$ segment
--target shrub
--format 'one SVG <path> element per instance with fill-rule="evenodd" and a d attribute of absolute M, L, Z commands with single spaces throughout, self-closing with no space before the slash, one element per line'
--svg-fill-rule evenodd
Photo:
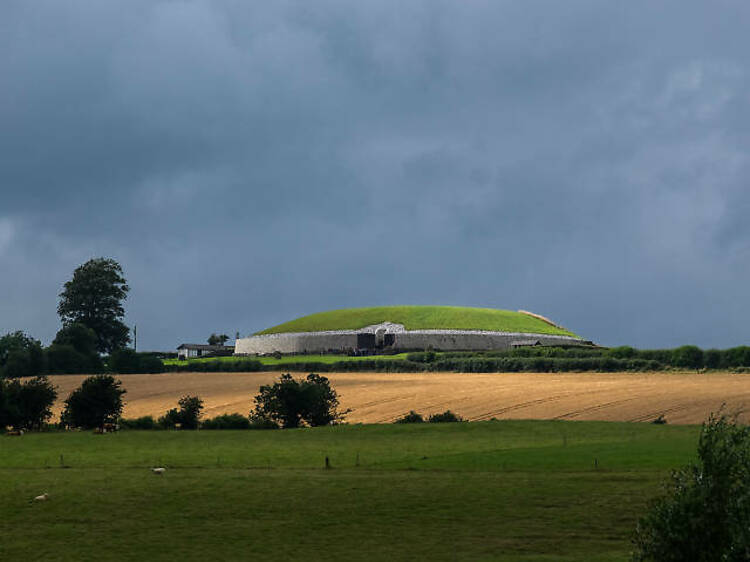
<path fill-rule="evenodd" d="M 166 428 L 172 428 L 179 427 L 182 429 L 198 429 L 201 413 L 203 409 L 203 400 L 196 396 L 185 395 L 178 400 L 179 410 L 175 408 L 171 409 L 162 417 L 157 421 L 160 425 Z"/>
<path fill-rule="evenodd" d="M 17 429 L 41 429 L 52 415 L 51 409 L 57 396 L 55 388 L 45 376 L 39 376 L 22 383 L 18 380 L 8 381 L 0 380 L 0 429 L 11 426 Z"/>
<path fill-rule="evenodd" d="M 160 373 L 165 371 L 163 363 L 160 359 L 152 354 L 140 354 L 131 349 L 122 349 L 114 351 L 109 357 L 108 364 L 109 370 L 115 373 L 124 374 L 147 373 Z"/>
<path fill-rule="evenodd" d="M 466 420 L 454 413 L 447 409 L 445 412 L 431 415 L 428 419 L 428 423 L 440 423 L 461 422 Z"/>
<path fill-rule="evenodd" d="M 250 426 L 249 429 L 266 430 L 275 429 L 279 429 L 280 427 L 278 423 L 270 419 L 263 416 L 259 416 L 252 413 L 249 417 Z"/>
<path fill-rule="evenodd" d="M 724 368 L 740 367 L 745 366 L 750 366 L 750 347 L 744 346 L 738 346 L 740 347 L 731 348 L 723 351 L 722 354 L 721 367 Z"/>
<path fill-rule="evenodd" d="M 61 417 L 61 424 L 74 427 L 91 428 L 103 427 L 105 423 L 114 423 L 120 416 L 124 405 L 122 397 L 126 392 L 122 387 L 122 382 L 109 375 L 97 375 L 85 379 L 79 388 L 73 391 L 65 401 L 65 408 Z"/>
<path fill-rule="evenodd" d="M 51 374 L 66 374 L 97 373 L 101 371 L 103 367 L 101 363 L 101 359 L 96 355 L 85 355 L 75 349 L 72 345 L 64 344 L 53 344 L 46 349 L 47 363 L 47 372 Z"/>
<path fill-rule="evenodd" d="M 155 419 L 151 416 L 142 416 L 142 417 L 131 419 L 121 419 L 119 423 L 122 429 L 149 430 L 160 429 Z"/>
<path fill-rule="evenodd" d="M 627 359 L 634 358 L 637 354 L 637 350 L 629 346 L 619 346 L 621 347 L 612 348 L 608 350 L 608 354 L 615 358 L 620 359 Z"/>
<path fill-rule="evenodd" d="M 248 418 L 238 413 L 231 414 L 226 414 L 205 420 L 202 424 L 202 429 L 213 430 L 217 430 L 234 429 L 238 430 L 243 429 L 250 429 L 251 423 Z"/>
<path fill-rule="evenodd" d="M 181 426 L 181 419 L 180 414 L 178 409 L 174 408 L 168 410 L 164 415 L 158 418 L 157 423 L 159 427 L 167 429 L 174 429 Z"/>
<path fill-rule="evenodd" d="M 709 349 L 704 352 L 704 361 L 705 367 L 712 369 L 716 369 L 721 366 L 722 356 L 722 352 L 718 350 L 714 349 Z"/>
<path fill-rule="evenodd" d="M 672 355 L 672 365 L 678 367 L 696 369 L 703 367 L 703 351 L 696 346 L 686 345 L 674 349 Z"/>
<path fill-rule="evenodd" d="M 723 415 L 712 415 L 702 428 L 698 446 L 698 461 L 673 473 L 665 495 L 653 502 L 648 513 L 639 521 L 633 541 L 636 548 L 634 560 L 668 562 L 689 560 L 698 562 L 719 560 L 740 562 L 750 559 L 750 428 L 738 425 Z"/>
<path fill-rule="evenodd" d="M 423 416 L 413 410 L 406 414 L 402 417 L 395 420 L 394 423 L 399 424 L 424 423 L 424 419 Z"/>
<path fill-rule="evenodd" d="M 252 359 L 240 359 L 242 360 L 224 361 L 215 360 L 213 361 L 190 361 L 186 364 L 176 364 L 164 366 L 165 370 L 172 372 L 258 372 L 271 367 L 265 367 L 260 361 Z"/>
<path fill-rule="evenodd" d="M 152 354 L 139 354 L 139 373 L 153 374 L 165 372 L 165 367 L 162 360 Z"/>
<path fill-rule="evenodd" d="M 411 353 L 407 354 L 406 359 L 409 361 L 421 363 L 431 363 L 437 358 L 437 354 L 433 351 L 428 351 L 426 352 L 419 352 Z"/>
<path fill-rule="evenodd" d="M 279 380 L 272 385 L 264 385 L 260 387 L 260 392 L 255 398 L 255 409 L 251 415 L 273 421 L 285 428 L 295 428 L 305 423 L 311 426 L 329 425 L 341 420 L 344 414 L 337 411 L 339 402 L 336 391 L 332 388 L 327 378 L 314 373 L 309 374 L 305 379 L 297 380 L 288 373 L 281 376 Z"/>

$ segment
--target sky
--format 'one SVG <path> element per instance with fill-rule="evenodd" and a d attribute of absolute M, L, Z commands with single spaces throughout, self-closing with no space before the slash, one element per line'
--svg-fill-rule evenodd
<path fill-rule="evenodd" d="M 245 335 L 302 315 L 334 308 L 397 304 L 441 304 L 532 310 L 602 345 L 727 347 L 750 343 L 750 2 L 740 1 L 409 1 L 140 1 L 120 2 L 4 0 L 0 5 L 0 334 L 21 329 L 48 344 L 60 326 L 56 311 L 58 295 L 76 267 L 93 257 L 114 257 L 122 266 L 131 290 L 125 305 L 127 324 L 138 326 L 139 350 L 169 350 L 184 342 L 202 342 L 213 332 Z"/>

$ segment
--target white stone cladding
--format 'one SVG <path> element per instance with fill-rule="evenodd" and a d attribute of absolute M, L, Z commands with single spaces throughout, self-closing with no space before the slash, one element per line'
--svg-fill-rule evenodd
<path fill-rule="evenodd" d="M 356 330 L 328 331 L 260 335 L 237 339 L 235 347 L 235 355 L 263 355 L 277 352 L 282 354 L 303 353 L 347 352 L 357 348 L 358 334 L 367 333 L 374 333 L 379 336 L 383 333 L 394 334 L 395 343 L 385 349 L 394 350 L 432 349 L 443 351 L 479 351 L 508 349 L 515 345 L 533 344 L 537 342 L 545 346 L 574 345 L 584 345 L 590 343 L 575 337 L 531 333 L 458 330 L 420 330 L 408 331 L 401 325 L 386 322 Z"/>

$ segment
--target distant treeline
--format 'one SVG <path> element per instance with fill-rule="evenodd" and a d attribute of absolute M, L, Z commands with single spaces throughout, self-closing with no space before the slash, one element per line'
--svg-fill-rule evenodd
<path fill-rule="evenodd" d="M 375 356 L 355 359 L 342 355 L 340 361 L 329 363 L 318 362 L 314 360 L 268 365 L 260 358 L 239 357 L 231 360 L 189 361 L 185 363 L 164 365 L 162 353 L 137 353 L 129 349 L 119 350 L 104 358 L 93 351 L 81 351 L 81 346 L 64 343 L 55 343 L 44 349 L 39 342 L 19 332 L 0 338 L 0 379 L 51 374 L 63 374 L 195 372 L 247 372 L 270 371 L 324 372 L 540 372 L 595 371 L 602 372 L 684 370 L 713 370 L 750 371 L 750 346 L 744 346 L 721 350 L 714 349 L 704 350 L 694 346 L 684 346 L 672 349 L 641 350 L 626 346 L 613 348 L 585 347 L 526 347 L 503 351 L 471 352 L 442 352 L 426 351 L 407 353 L 403 359 Z"/>
<path fill-rule="evenodd" d="M 342 360 L 334 363 L 302 362 L 268 365 L 257 359 L 242 358 L 235 361 L 198 361 L 180 365 L 169 365 L 165 368 L 170 371 L 226 372 L 281 371 L 343 372 L 369 371 L 382 372 L 551 372 L 584 371 L 612 372 L 627 371 L 655 371 L 675 369 L 688 369 L 692 370 L 709 369 L 742 370 L 750 368 L 750 347 L 745 346 L 722 350 L 703 350 L 694 346 L 683 346 L 675 349 L 653 350 L 640 350 L 626 346 L 614 348 L 581 348 L 531 347 L 502 351 L 480 352 L 436 352 L 430 351 L 409 353 L 405 359 L 392 359 L 384 360 L 372 355 L 372 359 L 352 360 L 342 356 Z"/>

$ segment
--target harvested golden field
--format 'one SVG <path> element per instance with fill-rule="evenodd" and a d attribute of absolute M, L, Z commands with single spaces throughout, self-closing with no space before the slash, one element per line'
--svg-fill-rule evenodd
<path fill-rule="evenodd" d="M 471 420 L 484 420 L 492 418 L 628 421 L 649 421 L 663 413 L 670 423 L 699 423 L 725 402 L 731 411 L 750 405 L 750 374 L 710 373 L 511 373 L 505 374 L 405 373 L 326 373 L 340 395 L 342 409 L 351 409 L 347 422 L 388 423 L 412 409 L 425 415 L 450 409 Z M 224 413 L 238 412 L 247 414 L 260 385 L 272 382 L 280 373 L 178 373 L 120 376 L 127 391 L 124 416 L 129 418 L 147 415 L 160 416 L 184 394 L 199 395 L 205 402 L 205 414 L 210 417 Z M 58 388 L 60 398 L 55 409 L 55 418 L 59 415 L 63 399 L 86 377 L 78 375 L 51 376 Z"/>

